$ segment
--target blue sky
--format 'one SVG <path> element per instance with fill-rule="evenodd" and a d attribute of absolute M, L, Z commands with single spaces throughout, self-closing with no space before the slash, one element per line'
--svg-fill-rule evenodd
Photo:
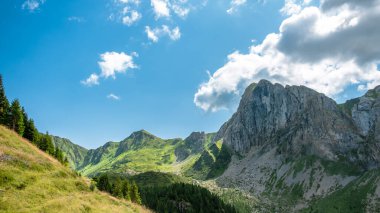
<path fill-rule="evenodd" d="M 282 1 L 269 0 L 265 1 L 224 0 L 216 1 L 192 0 L 184 1 L 154 0 L 150 1 L 122 0 L 87 0 L 69 1 L 47 0 L 3 0 L 0 4 L 0 69 L 9 99 L 18 98 L 34 120 L 39 130 L 63 137 L 88 148 L 95 148 L 110 140 L 119 141 L 134 131 L 144 129 L 162 138 L 186 137 L 193 131 L 215 132 L 234 112 L 243 88 L 261 77 L 284 84 L 304 84 L 325 93 L 339 101 L 364 93 L 364 90 L 380 82 L 377 72 L 378 52 L 362 53 L 376 56 L 368 59 L 358 56 L 334 54 L 314 55 L 312 63 L 308 57 L 302 63 L 293 59 L 299 54 L 290 39 L 282 45 L 293 22 L 303 21 L 301 14 L 313 14 L 312 7 L 324 14 L 320 2 Z M 283 68 L 285 58 L 269 55 L 264 45 L 287 55 L 286 64 L 292 64 L 292 68 L 285 67 L 286 74 L 275 73 L 277 69 L 265 63 L 265 55 L 273 58 L 273 63 Z M 305 75 L 291 72 L 305 67 L 311 70 L 326 69 L 334 65 L 338 66 L 325 81 L 313 80 L 327 73 Z M 96 80 L 85 82 L 91 74 L 97 76 Z M 336 76 L 347 75 L 351 80 L 343 80 Z M 342 45 L 338 47 L 348 51 L 347 47 Z M 110 60 L 101 58 L 108 54 Z M 357 70 L 346 75 L 347 70 Z M 339 17 L 347 20 L 353 17 Z M 326 38 L 334 31 L 328 31 Z M 326 58 L 334 62 L 326 63 Z M 343 82 L 332 86 L 336 81 Z M 380 35 L 374 31 L 374 37 Z M 359 37 L 353 35 L 353 41 Z"/>

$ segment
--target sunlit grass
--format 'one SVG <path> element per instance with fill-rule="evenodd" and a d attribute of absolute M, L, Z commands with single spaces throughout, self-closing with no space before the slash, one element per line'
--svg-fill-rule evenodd
<path fill-rule="evenodd" d="M 116 199 L 104 193 L 97 191 L 93 192 L 89 188 L 90 183 L 88 179 L 79 176 L 74 172 L 61 164 L 56 160 L 17 135 L 13 132 L 1 126 L 0 129 L 0 212 L 148 212 L 148 210 L 127 201 Z"/>

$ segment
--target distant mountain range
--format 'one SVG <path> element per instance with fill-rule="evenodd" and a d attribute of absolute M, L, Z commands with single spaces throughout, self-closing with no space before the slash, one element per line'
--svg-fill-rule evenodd
<path fill-rule="evenodd" d="M 149 171 L 168 172 L 195 179 L 201 184 L 213 183 L 219 188 L 236 189 L 248 195 L 253 196 L 256 201 L 251 210 L 262 212 L 380 212 L 380 86 L 368 91 L 364 96 L 350 100 L 343 104 L 339 104 L 325 95 L 303 86 L 284 86 L 263 80 L 255 84 L 251 84 L 243 95 L 236 113 L 215 133 L 195 132 L 185 139 L 161 139 L 143 130 L 133 133 L 121 142 L 110 142 L 94 150 L 87 150 L 65 139 L 54 137 L 54 144 L 66 153 L 72 167 L 86 176 L 92 176 L 104 172 L 112 172 L 130 174 Z"/>

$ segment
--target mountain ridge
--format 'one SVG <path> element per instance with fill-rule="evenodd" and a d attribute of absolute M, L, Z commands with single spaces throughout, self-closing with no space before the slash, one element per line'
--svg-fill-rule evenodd
<path fill-rule="evenodd" d="M 79 171 L 91 176 L 99 172 L 112 171 L 122 173 L 152 171 L 162 171 L 193 178 L 199 181 L 214 181 L 217 187 L 235 189 L 251 195 L 257 198 L 259 205 L 251 207 L 263 212 L 280 211 L 303 211 L 311 208 L 324 209 L 321 203 L 336 200 L 342 208 L 349 208 L 349 204 L 342 201 L 348 192 L 361 195 L 357 199 L 367 203 L 365 209 L 380 209 L 376 202 L 380 200 L 380 180 L 378 170 L 380 166 L 380 86 L 376 87 L 360 97 L 338 104 L 333 99 L 304 86 L 284 86 L 262 80 L 248 86 L 243 95 L 237 110 L 228 121 L 223 124 L 217 133 L 194 132 L 184 139 L 162 139 L 144 131 L 138 131 L 120 142 L 113 145 L 111 149 L 102 151 L 97 161 L 92 161 Z"/>

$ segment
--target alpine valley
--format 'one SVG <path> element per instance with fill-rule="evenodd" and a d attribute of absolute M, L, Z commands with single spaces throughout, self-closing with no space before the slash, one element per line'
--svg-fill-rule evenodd
<path fill-rule="evenodd" d="M 96 178 L 103 174 L 134 179 L 140 188 L 155 184 L 164 185 L 188 183 L 204 187 L 220 197 L 224 202 L 235 207 L 238 212 L 380 212 L 380 86 L 368 91 L 364 96 L 339 104 L 325 95 L 303 86 L 284 86 L 263 80 L 247 87 L 236 112 L 216 133 L 193 132 L 186 138 L 162 139 L 144 130 L 135 132 L 120 142 L 108 142 L 96 149 L 85 149 L 64 138 L 53 136 L 53 144 L 61 150 L 68 159 L 70 166 L 79 173 L 90 178 Z"/>

